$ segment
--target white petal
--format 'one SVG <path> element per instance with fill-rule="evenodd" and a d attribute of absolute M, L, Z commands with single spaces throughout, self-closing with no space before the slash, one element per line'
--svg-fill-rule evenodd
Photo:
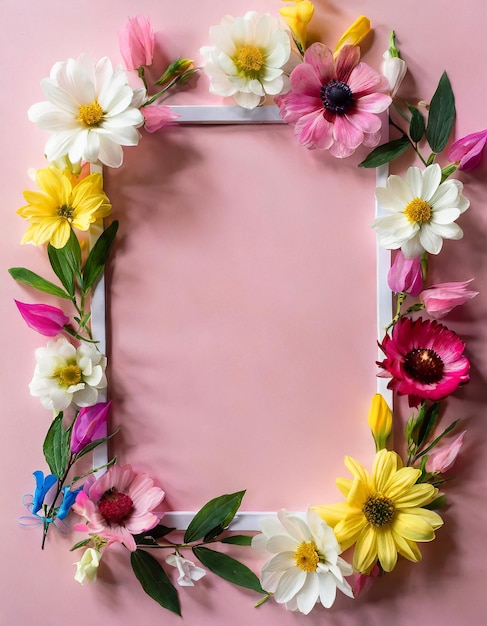
<path fill-rule="evenodd" d="M 314 573 L 308 573 L 306 579 L 305 583 L 302 588 L 297 597 L 298 610 L 306 615 L 311 612 L 317 601 L 320 595 L 320 583 L 318 575 Z"/>
<path fill-rule="evenodd" d="M 420 197 L 429 203 L 437 190 L 440 184 L 441 180 L 441 169 L 439 165 L 435 163 L 429 166 L 424 170 L 422 180 L 422 188 Z"/>
<path fill-rule="evenodd" d="M 333 604 L 335 600 L 336 596 L 336 580 L 332 574 L 328 573 L 329 574 L 323 574 L 319 576 L 319 595 L 321 603 L 325 608 L 330 608 Z"/>
<path fill-rule="evenodd" d="M 306 572 L 296 567 L 295 567 L 284 572 L 280 579 L 275 592 L 274 597 L 277 602 L 280 603 L 288 602 L 292 598 L 301 590 L 306 581 Z"/>

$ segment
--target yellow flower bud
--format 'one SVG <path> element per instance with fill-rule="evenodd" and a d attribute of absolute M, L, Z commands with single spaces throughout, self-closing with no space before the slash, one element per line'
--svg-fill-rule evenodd
<path fill-rule="evenodd" d="M 155 84 L 162 85 L 168 82 L 174 78 L 182 75 L 186 72 L 192 68 L 194 61 L 190 59 L 182 58 L 178 58 L 169 65 L 161 77 L 157 80 Z"/>
<path fill-rule="evenodd" d="M 392 413 L 387 403 L 382 395 L 378 393 L 374 395 L 369 412 L 368 423 L 371 429 L 375 443 L 377 452 L 386 447 L 387 440 L 392 430 Z"/>
<path fill-rule="evenodd" d="M 342 48 L 346 45 L 358 45 L 366 36 L 371 31 L 370 21 L 368 18 L 362 15 L 343 33 L 336 46 L 334 52 L 334 57 L 336 58 Z"/>
<path fill-rule="evenodd" d="M 306 48 L 307 30 L 307 26 L 314 14 L 314 5 L 308 0 L 301 0 L 296 2 L 294 6 L 289 6 L 281 8 L 279 11 L 292 33 L 296 43 L 302 54 Z"/>

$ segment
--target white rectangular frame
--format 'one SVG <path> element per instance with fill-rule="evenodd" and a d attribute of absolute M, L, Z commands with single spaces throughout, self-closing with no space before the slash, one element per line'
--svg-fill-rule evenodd
<path fill-rule="evenodd" d="M 263 106 L 250 110 L 237 106 L 223 106 L 205 105 L 191 106 L 182 105 L 169 107 L 179 116 L 178 123 L 182 125 L 203 125 L 280 124 L 284 123 L 279 114 L 279 108 L 275 105 Z M 376 278 L 377 282 L 376 299 L 377 323 L 377 337 L 381 339 L 391 318 L 392 302 L 392 295 L 387 286 L 387 273 L 390 267 L 391 252 L 376 245 Z M 103 275 L 94 292 L 92 303 L 92 325 L 93 335 L 99 340 L 98 347 L 102 353 L 106 354 L 106 316 L 105 281 Z M 243 531 L 259 531 L 261 519 L 274 516 L 276 512 L 251 511 L 238 512 L 230 526 L 230 530 Z M 171 511 L 164 514 L 164 524 L 178 530 L 185 530 L 194 516 L 195 511 Z M 100 467 L 108 463 L 108 449 L 106 444 L 95 449 L 93 453 L 93 467 Z M 387 389 L 387 380 L 377 376 L 377 393 L 381 393 L 392 408 L 392 392 Z M 376 168 L 376 186 L 384 186 L 388 175 L 388 166 L 384 165 Z M 387 140 L 388 129 L 387 116 L 383 116 L 383 140 Z M 102 167 L 93 164 L 90 171 L 102 173 Z M 376 200 L 375 205 L 375 216 L 381 215 L 381 210 Z M 107 401 L 106 391 L 98 397 L 100 401 Z M 99 234 L 100 224 L 92 234 L 94 240 Z"/>

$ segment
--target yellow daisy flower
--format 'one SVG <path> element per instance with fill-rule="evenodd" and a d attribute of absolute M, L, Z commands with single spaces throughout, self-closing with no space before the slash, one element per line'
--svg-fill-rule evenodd
<path fill-rule="evenodd" d="M 383 449 L 376 454 L 371 476 L 357 461 L 349 457 L 345 457 L 345 464 L 353 476 L 353 480 L 341 478 L 337 479 L 337 486 L 347 500 L 343 503 L 312 507 L 333 528 L 343 551 L 355 544 L 353 566 L 357 572 L 368 574 L 377 561 L 386 572 L 392 571 L 396 564 L 398 553 L 413 562 L 417 562 L 422 558 L 416 542 L 426 542 L 435 539 L 434 531 L 444 523 L 437 513 L 420 507 L 431 502 L 437 494 L 437 489 L 428 483 L 415 484 L 422 472 L 418 469 L 403 466 L 400 457 L 394 452 Z"/>
<path fill-rule="evenodd" d="M 40 191 L 24 191 L 23 195 L 28 204 L 16 212 L 24 218 L 29 220 L 30 224 L 21 242 L 39 245 L 50 242 L 54 248 L 62 248 L 68 241 L 72 227 L 86 232 L 97 219 L 107 216 L 111 210 L 111 205 L 103 190 L 101 175 L 97 173 L 89 175 L 78 182 L 73 178 L 71 173 L 51 167 L 47 167 L 36 171 L 36 182 Z"/>

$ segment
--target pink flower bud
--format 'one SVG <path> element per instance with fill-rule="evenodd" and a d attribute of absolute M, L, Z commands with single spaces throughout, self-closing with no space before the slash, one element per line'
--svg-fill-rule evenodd
<path fill-rule="evenodd" d="M 129 18 L 123 27 L 119 34 L 119 42 L 121 55 L 127 70 L 133 70 L 143 66 L 151 66 L 153 58 L 155 39 L 149 19 L 140 15 L 133 18 Z"/>
<path fill-rule="evenodd" d="M 168 125 L 172 125 L 179 115 L 173 112 L 168 106 L 160 105 L 149 105 L 140 109 L 145 119 L 145 128 L 149 133 L 155 132 L 161 128 Z"/>
<path fill-rule="evenodd" d="M 355 582 L 354 588 L 353 590 L 355 599 L 362 593 L 366 592 L 372 585 L 374 581 L 380 574 L 380 569 L 377 563 L 376 563 L 369 574 L 359 574 Z"/>
<path fill-rule="evenodd" d="M 69 323 L 69 319 L 62 310 L 56 307 L 44 304 L 28 304 L 14 300 L 23 318 L 29 327 L 35 330 L 41 334 L 50 337 L 54 337 L 63 331 L 63 327 Z"/>
<path fill-rule="evenodd" d="M 449 313 L 453 308 L 464 303 L 479 294 L 478 292 L 470 290 L 466 288 L 473 279 L 462 282 L 458 282 L 440 283 L 432 286 L 419 294 L 419 299 L 423 303 L 428 314 L 435 319 L 440 319 Z"/>
<path fill-rule="evenodd" d="M 451 444 L 440 449 L 430 455 L 426 464 L 426 468 L 428 472 L 438 472 L 443 473 L 452 467 L 457 457 L 463 442 L 463 439 L 466 431 L 463 431 Z"/>
<path fill-rule="evenodd" d="M 80 410 L 75 420 L 72 432 L 70 445 L 72 453 L 77 454 L 90 443 L 107 435 L 107 427 L 106 422 L 107 416 L 111 402 L 102 402 L 89 407 L 85 407 Z"/>
<path fill-rule="evenodd" d="M 422 275 L 421 262 L 419 257 L 415 258 L 406 258 L 400 249 L 396 255 L 393 263 L 389 271 L 387 279 L 388 285 L 391 290 L 396 293 L 408 293 L 413 296 L 417 296 L 421 292 L 423 282 Z"/>
<path fill-rule="evenodd" d="M 447 158 L 452 162 L 458 162 L 458 169 L 465 171 L 472 171 L 479 163 L 484 149 L 487 142 L 487 129 L 485 130 L 473 133 L 461 138 L 453 143 L 447 154 Z"/>

